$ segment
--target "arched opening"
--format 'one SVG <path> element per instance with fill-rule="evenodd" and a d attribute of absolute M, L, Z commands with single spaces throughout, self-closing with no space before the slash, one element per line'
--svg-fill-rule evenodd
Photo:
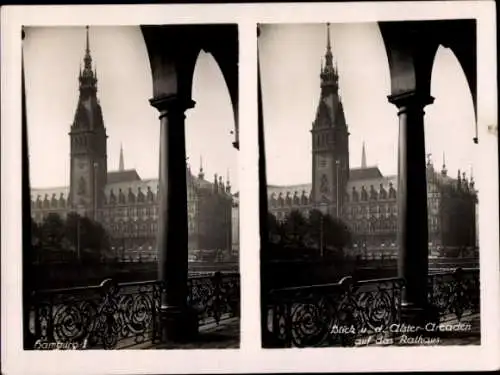
<path fill-rule="evenodd" d="M 476 163 L 477 147 L 472 141 L 475 136 L 475 115 L 474 106 L 468 83 L 460 63 L 451 49 L 440 46 L 437 50 L 433 66 L 431 80 L 431 95 L 435 98 L 434 103 L 426 108 L 425 127 L 427 152 L 432 154 L 435 167 L 441 169 L 443 152 L 446 157 L 446 165 L 450 175 L 455 178 L 459 169 L 470 175 L 470 169 Z M 453 137 L 453 142 L 450 142 L 450 137 Z"/>
<path fill-rule="evenodd" d="M 212 252 L 214 256 L 217 249 L 222 249 L 229 260 L 232 250 L 231 226 L 238 223 L 232 221 L 231 195 L 238 191 L 238 151 L 233 147 L 235 122 L 232 103 L 224 76 L 212 54 L 200 51 L 194 69 L 192 84 L 192 99 L 196 102 L 195 107 L 186 112 L 186 150 L 187 160 L 192 180 L 191 185 L 188 179 L 188 215 L 193 223 L 191 232 L 188 236 L 188 246 L 191 252 L 190 259 L 209 259 Z M 199 195 L 196 199 L 189 201 L 189 191 Z M 206 254 L 198 254 L 204 250 Z"/>
<path fill-rule="evenodd" d="M 438 254 L 437 248 L 448 249 L 463 245 L 471 249 L 477 246 L 477 205 L 475 196 L 477 187 L 474 180 L 473 171 L 478 168 L 478 145 L 472 141 L 477 136 L 474 104 L 469 84 L 459 61 L 451 49 L 440 46 L 437 50 L 434 61 L 431 79 L 431 94 L 435 99 L 434 103 L 426 109 L 425 128 L 426 152 L 430 155 L 427 168 L 428 196 L 429 194 L 428 217 L 430 255 Z M 449 217 L 442 212 L 454 212 L 453 216 Z M 445 188 L 448 193 L 444 193 Z"/>

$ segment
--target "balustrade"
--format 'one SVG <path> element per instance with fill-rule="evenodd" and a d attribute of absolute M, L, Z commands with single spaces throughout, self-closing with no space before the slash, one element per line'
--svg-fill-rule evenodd
<path fill-rule="evenodd" d="M 159 310 L 161 293 L 164 287 L 161 281 L 151 281 L 116 284 L 112 279 L 107 279 L 97 286 L 80 287 L 37 291 L 33 293 L 30 315 L 30 332 L 34 335 L 35 348 L 49 347 L 57 344 L 64 348 L 72 346 L 91 349 L 118 349 L 148 342 L 156 343 L 160 341 L 160 321 Z M 217 272 L 213 275 L 190 277 L 188 281 L 188 304 L 198 312 L 200 326 L 210 323 L 218 324 L 224 319 L 239 316 L 239 274 L 233 273 L 222 274 Z"/>
<path fill-rule="evenodd" d="M 271 290 L 268 294 L 267 334 L 265 336 L 264 347 L 274 348 L 294 347 L 353 346 L 366 344 L 366 338 L 371 336 L 374 340 L 391 342 L 399 334 L 390 327 L 401 323 L 401 295 L 406 282 L 401 278 L 389 278 L 354 282 L 349 276 L 337 283 Z M 475 269 L 458 269 L 453 272 L 440 273 L 429 275 L 428 300 L 432 307 L 438 310 L 441 321 L 461 321 L 479 312 L 479 271 Z"/>

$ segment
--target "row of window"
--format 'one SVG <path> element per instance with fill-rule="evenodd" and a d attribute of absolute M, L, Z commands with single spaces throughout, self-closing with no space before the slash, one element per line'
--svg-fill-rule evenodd
<path fill-rule="evenodd" d="M 132 206 L 124 207 L 119 207 L 117 208 L 100 210 L 100 216 L 105 219 L 115 217 L 125 217 L 123 216 L 132 217 L 158 217 L 158 205 L 147 205 L 149 206 L 141 207 Z M 195 214 L 197 207 L 191 203 L 188 207 L 188 214 Z"/>
<path fill-rule="evenodd" d="M 117 208 L 106 210 L 101 210 L 100 212 L 103 218 L 109 217 L 126 216 L 154 216 L 158 215 L 158 206 L 154 205 L 143 207 L 133 207 L 135 206 Z"/>
<path fill-rule="evenodd" d="M 143 223 L 139 224 L 119 222 L 120 223 L 114 223 L 107 225 L 109 230 L 114 233 L 126 233 L 130 234 L 145 233 L 156 233 L 158 228 L 157 222 Z"/>
<path fill-rule="evenodd" d="M 392 214 L 397 214 L 397 205 L 393 204 L 391 205 L 387 204 L 385 205 L 362 205 L 356 206 L 358 205 L 349 205 L 345 207 L 345 213 L 354 215 L 361 214 L 361 215 L 369 213 L 374 214 L 379 213 L 383 214 L 387 213 Z"/>
<path fill-rule="evenodd" d="M 143 223 L 139 224 L 119 222 L 120 223 L 114 223 L 107 225 L 107 229 L 113 233 L 116 233 L 132 235 L 146 234 L 150 235 L 155 234 L 158 230 L 158 222 Z M 195 232 L 196 227 L 194 222 L 188 220 L 188 232 L 191 233 Z"/>
<path fill-rule="evenodd" d="M 384 231 L 397 231 L 397 221 L 393 219 L 391 220 L 378 220 L 366 221 L 356 222 L 352 223 L 352 227 L 355 232 L 366 232 L 371 233 L 369 232 Z"/>

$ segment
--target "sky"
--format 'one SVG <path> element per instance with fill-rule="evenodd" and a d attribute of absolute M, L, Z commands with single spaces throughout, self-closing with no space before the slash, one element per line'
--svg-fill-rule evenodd
<path fill-rule="evenodd" d="M 85 26 L 79 27 L 30 27 L 26 29 L 26 37 L 24 42 L 27 108 L 30 156 L 30 171 L 31 185 L 38 188 L 64 186 L 69 184 L 69 165 L 70 142 L 68 134 L 74 117 L 78 99 L 78 76 L 85 52 Z M 108 170 L 118 170 L 120 145 L 123 144 L 125 169 L 136 168 L 141 178 L 157 178 L 159 167 L 159 140 L 160 124 L 158 111 L 148 103 L 152 95 L 152 77 L 145 44 L 139 26 L 91 27 L 89 34 L 91 54 L 98 78 L 98 96 L 103 112 L 105 126 L 107 130 Z M 211 55 L 201 52 L 194 73 L 192 98 L 196 103 L 195 107 L 186 112 L 186 150 L 192 172 L 197 174 L 202 156 L 206 179 L 212 181 L 215 173 L 225 176 L 229 173 L 234 192 L 238 190 L 238 151 L 231 145 L 235 138 L 231 133 L 234 126 L 234 119 L 228 90 L 219 67 Z"/>
<path fill-rule="evenodd" d="M 311 129 L 320 96 L 320 65 L 326 51 L 326 24 L 274 24 L 262 26 L 259 42 L 259 53 L 265 130 L 267 179 L 269 184 L 285 185 L 311 182 Z M 397 174 L 397 152 L 398 120 L 396 107 L 388 102 L 387 97 L 390 93 L 390 78 L 387 56 L 377 23 L 354 23 L 350 24 L 331 24 L 330 31 L 334 60 L 338 65 L 340 91 L 349 132 L 350 168 L 360 167 L 363 141 L 365 143 L 368 166 L 378 165 L 384 175 Z M 469 176 L 474 165 L 479 145 L 475 145 L 472 140 L 475 135 L 474 109 L 469 87 L 459 62 L 450 50 L 440 47 L 436 55 L 432 74 L 431 95 L 435 97 L 434 104 L 425 108 L 426 153 L 430 153 L 435 167 L 441 170 L 444 152 L 449 175 L 456 176 L 459 168 Z"/>

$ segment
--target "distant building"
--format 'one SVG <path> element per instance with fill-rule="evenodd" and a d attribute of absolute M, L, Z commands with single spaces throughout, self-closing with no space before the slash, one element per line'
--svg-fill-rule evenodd
<path fill-rule="evenodd" d="M 142 179 L 135 169 L 125 169 L 123 149 L 120 149 L 119 171 L 107 171 L 107 136 L 101 107 L 97 95 L 97 73 L 93 69 L 87 29 L 87 41 L 84 62 L 84 69 L 79 73 L 80 93 L 74 120 L 69 134 L 71 143 L 70 164 L 70 186 L 42 189 L 32 188 L 32 214 L 35 221 L 40 222 L 50 213 L 57 213 L 63 218 L 70 212 L 76 212 L 94 219 L 102 224 L 110 235 L 112 248 L 117 256 L 135 258 L 156 258 L 156 237 L 158 226 L 158 179 Z M 229 179 L 225 182 L 215 174 L 213 182 L 206 181 L 202 165 L 198 174 L 194 175 L 186 163 L 189 250 L 222 250 L 231 253 L 233 246 L 233 225 L 235 208 L 237 203 L 233 196 Z"/>
<path fill-rule="evenodd" d="M 239 211 L 239 193 L 235 193 L 233 196 L 232 220 L 232 249 L 233 255 L 239 254 L 239 247 L 240 237 L 239 233 L 240 229 L 239 216 L 240 212 Z"/>
<path fill-rule="evenodd" d="M 384 176 L 377 166 L 368 166 L 364 143 L 363 143 L 361 168 L 349 168 L 349 133 L 338 88 L 338 74 L 333 62 L 329 31 L 328 29 L 325 63 L 321 70 L 321 95 L 315 118 L 312 124 L 312 183 L 282 186 L 268 185 L 268 210 L 280 220 L 284 220 L 290 211 L 297 210 L 307 215 L 311 210 L 316 209 L 335 217 L 339 217 L 349 225 L 354 236 L 354 245 L 358 248 L 395 248 L 397 232 L 397 176 Z M 429 157 L 427 164 L 427 175 L 429 240 L 431 246 L 456 247 L 476 247 L 476 220 L 477 193 L 472 175 L 468 181 L 464 172 L 461 176 L 460 170 L 456 179 L 449 177 L 443 156 L 442 171 L 436 171 Z"/>

